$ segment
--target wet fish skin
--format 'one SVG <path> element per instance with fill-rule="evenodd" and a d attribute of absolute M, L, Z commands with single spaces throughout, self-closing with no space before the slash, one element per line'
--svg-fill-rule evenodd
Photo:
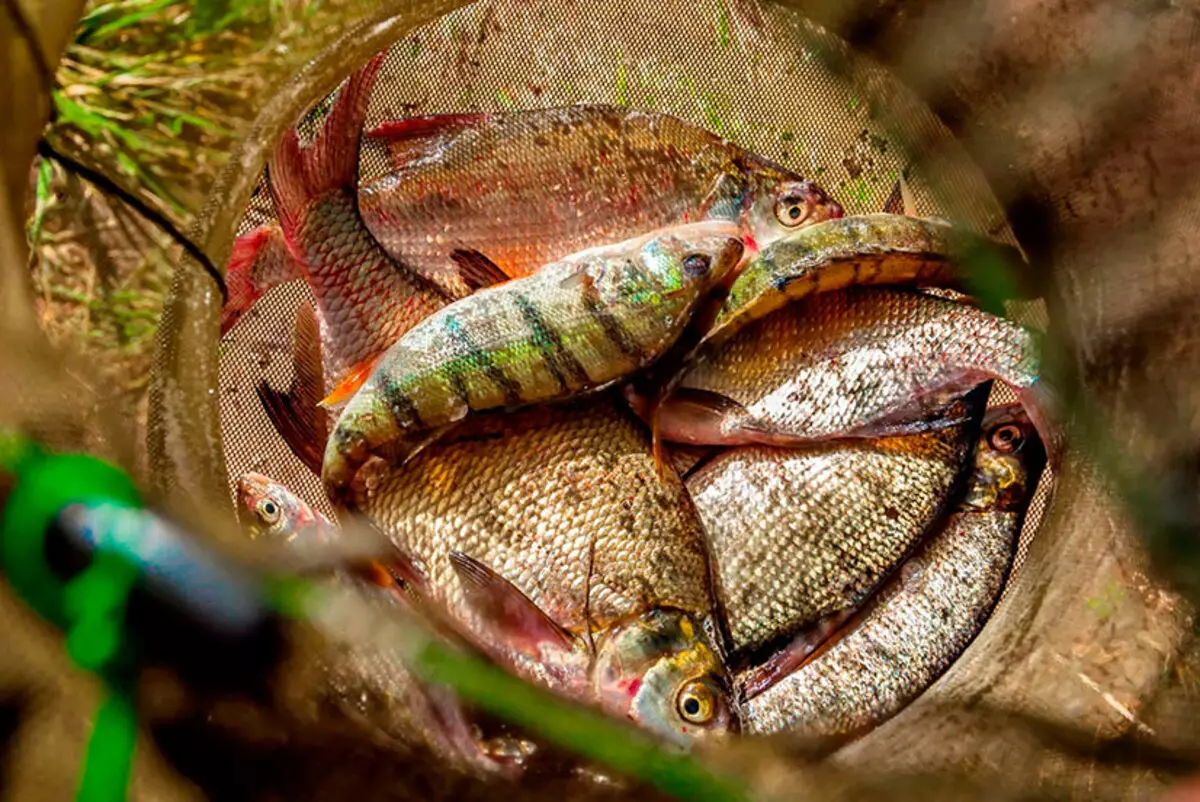
<path fill-rule="evenodd" d="M 311 543 L 330 543 L 337 539 L 339 528 L 323 514 L 315 510 L 286 486 L 260 473 L 246 472 L 237 479 L 237 494 L 240 514 L 252 538 L 289 542 L 298 540 Z"/>
<path fill-rule="evenodd" d="M 645 232 L 712 216 L 741 222 L 744 234 L 761 247 L 798 228 L 842 216 L 843 210 L 820 186 L 712 134 L 669 115 L 595 104 L 497 114 L 448 114 L 384 122 L 368 134 L 389 143 L 397 158 L 390 173 L 363 183 L 357 190 L 358 208 L 366 228 L 392 259 L 433 282 L 455 299 L 471 293 L 453 258 L 457 251 L 482 253 L 512 279 L 530 274 L 543 265 L 596 246 L 628 239 Z M 238 238 L 226 273 L 231 297 L 223 311 L 221 332 L 225 335 L 259 297 L 280 283 L 305 276 L 303 267 L 291 258 L 278 226 L 270 223 Z"/>
<path fill-rule="evenodd" d="M 844 289 L 851 286 L 890 285 L 961 287 L 961 262 L 984 253 L 990 260 L 1021 269 L 1024 263 L 1016 249 L 989 241 L 940 221 L 888 214 L 872 214 L 831 220 L 793 232 L 771 244 L 740 272 L 704 341 L 706 354 L 746 325 L 794 301 L 815 294 Z"/>
<path fill-rule="evenodd" d="M 941 515 L 975 442 L 988 386 L 964 396 L 950 413 L 964 422 L 906 437 L 830 443 L 799 450 L 749 446 L 726 450 L 696 470 L 687 478 L 687 487 L 705 526 L 719 596 L 736 660 L 857 607 L 900 562 Z"/>
<path fill-rule="evenodd" d="M 876 437 L 952 422 L 930 417 L 942 409 L 948 399 L 988 379 L 1002 380 L 1023 397 L 1035 402 L 1041 364 L 1039 343 L 1034 334 L 1019 325 L 967 305 L 914 292 L 881 288 L 859 288 L 816 296 L 786 307 L 744 328 L 705 361 L 690 369 L 658 410 L 658 431 L 665 440 L 700 445 L 768 444 L 781 446 L 845 436 Z"/>
<path fill-rule="evenodd" d="M 781 733 L 807 737 L 851 737 L 887 719 L 925 690 L 959 657 L 985 624 L 1007 580 L 1028 501 L 1037 483 L 1045 457 L 1035 429 L 1018 406 L 998 407 L 989 412 L 975 454 L 975 462 L 967 493 L 932 540 L 907 564 L 855 626 L 779 684 L 742 704 L 745 731 L 758 735 Z M 992 443 L 997 432 L 1007 429 L 1018 432 L 1024 446 L 1015 451 L 998 449 Z"/>
<path fill-rule="evenodd" d="M 370 363 L 416 323 L 452 300 L 435 284 L 388 255 L 374 239 L 359 214 L 357 184 L 360 137 L 370 95 L 384 58 L 381 54 L 354 73 L 343 86 L 312 145 L 301 147 L 296 130 L 286 130 L 269 165 L 269 186 L 288 250 L 304 272 L 317 304 L 321 325 L 327 378 L 334 383 L 352 371 Z"/>
<path fill-rule="evenodd" d="M 371 133 L 376 139 L 391 140 L 397 157 L 390 173 L 363 186 L 359 205 L 366 225 L 387 252 L 461 295 L 467 290 L 454 275 L 450 255 L 456 248 L 482 252 L 507 275 L 516 279 L 571 254 L 670 226 L 716 217 L 736 222 L 762 246 L 797 228 L 843 215 L 841 207 L 818 185 L 687 122 L 666 114 L 598 104 L 480 115 L 446 115 L 385 123 Z"/>
<path fill-rule="evenodd" d="M 388 446 L 394 461 L 406 460 L 439 431 L 474 412 L 564 399 L 614 383 L 645 367 L 668 350 L 687 325 L 692 311 L 739 262 L 744 248 L 732 224 L 712 221 L 682 226 L 592 251 L 546 266 L 533 275 L 478 292 L 423 320 L 385 355 L 335 423 L 325 454 L 322 476 L 332 497 L 348 498 L 358 467 Z"/>
<path fill-rule="evenodd" d="M 676 475 L 659 476 L 644 428 L 608 393 L 565 408 L 557 406 L 475 417 L 446 439 L 433 444 L 404 466 L 391 468 L 359 511 L 423 566 L 429 601 L 458 623 L 472 642 L 516 673 L 680 742 L 730 727 L 727 674 L 709 630 L 713 614 L 711 580 L 699 520 Z M 712 696 L 702 724 L 682 721 L 677 700 L 689 694 Z M 454 554 L 469 557 L 477 582 L 467 582 Z M 480 604 L 473 597 L 486 583 L 491 587 Z"/>

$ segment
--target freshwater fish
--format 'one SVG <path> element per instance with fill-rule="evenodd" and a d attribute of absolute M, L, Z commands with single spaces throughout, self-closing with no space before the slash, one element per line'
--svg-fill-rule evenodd
<path fill-rule="evenodd" d="M 922 692 L 953 663 L 984 626 L 1007 580 L 1024 516 L 1045 459 L 1035 428 L 1017 405 L 990 409 L 985 419 L 966 493 L 929 542 L 898 572 L 859 619 L 791 675 L 742 705 L 745 730 L 760 735 L 783 732 L 810 737 L 856 735 L 890 717 Z"/>
<path fill-rule="evenodd" d="M 1003 266 L 1020 276 L 1026 269 L 1019 251 L 940 221 L 889 214 L 872 214 L 831 220 L 790 233 L 765 248 L 740 272 L 710 329 L 704 335 L 704 344 L 710 349 L 728 339 L 746 325 L 792 302 L 811 295 L 839 290 L 852 286 L 887 285 L 962 287 L 962 265 L 975 259 L 991 269 Z"/>
<path fill-rule="evenodd" d="M 356 190 L 362 223 L 394 261 L 430 279 L 453 298 L 467 295 L 479 284 L 478 267 L 491 272 L 492 280 L 521 277 L 575 252 L 628 239 L 648 231 L 712 217 L 737 221 L 750 242 L 766 245 L 790 231 L 842 216 L 844 210 L 818 185 L 683 120 L 665 114 L 601 105 L 575 106 L 494 114 L 445 114 L 384 122 L 366 135 L 388 143 L 394 166 L 386 175 L 362 183 Z M 279 283 L 304 276 L 304 269 L 290 258 L 279 227 L 271 223 L 238 238 L 226 273 L 231 296 L 222 313 L 223 335 L 256 300 Z"/>
<path fill-rule="evenodd" d="M 517 278 L 573 253 L 630 238 L 649 231 L 711 217 L 737 222 L 749 240 L 763 246 L 792 230 L 842 216 L 842 208 L 819 186 L 712 133 L 668 114 L 597 104 L 485 114 L 448 114 L 385 122 L 370 133 L 391 145 L 393 171 L 361 188 L 359 205 L 366 225 L 389 254 L 462 294 L 467 291 L 452 268 L 465 257 L 482 254 L 506 276 Z"/>
<path fill-rule="evenodd" d="M 299 540 L 310 543 L 330 543 L 337 540 L 339 529 L 329 518 L 315 510 L 286 486 L 260 473 L 246 472 L 237 479 L 237 494 L 240 514 L 252 538 L 289 542 Z"/>
<path fill-rule="evenodd" d="M 370 457 L 386 451 L 393 462 L 403 462 L 446 428 L 473 412 L 566 399 L 619 381 L 651 363 L 669 349 L 687 325 L 693 311 L 739 262 L 744 249 L 732 223 L 713 221 L 683 226 L 580 254 L 542 268 L 536 274 L 480 291 L 424 319 L 387 352 L 339 417 L 330 435 L 322 475 L 332 497 L 345 499 L 361 488 L 350 487 L 359 467 Z"/>
<path fill-rule="evenodd" d="M 957 422 L 940 414 L 948 399 L 991 378 L 1003 381 L 1028 405 L 1038 406 L 1041 363 L 1039 344 L 1032 331 L 968 305 L 913 292 L 889 289 L 858 288 L 809 298 L 786 307 L 744 328 L 707 360 L 688 370 L 658 410 L 658 431 L 664 440 L 700 445 L 764 444 L 786 446 L 827 438 L 889 436 Z"/>
<path fill-rule="evenodd" d="M 720 601 L 736 655 L 741 656 L 797 638 L 762 671 L 762 683 L 785 671 L 834 620 L 859 606 L 908 553 L 943 512 L 975 442 L 989 387 L 985 385 L 954 402 L 947 413 L 962 423 L 906 437 L 829 443 L 802 450 L 749 446 L 724 451 L 691 474 L 686 482 L 707 534 Z"/>
<path fill-rule="evenodd" d="M 287 248 L 307 279 L 318 308 L 322 330 L 325 371 L 330 381 L 352 391 L 356 376 L 365 375 L 375 359 L 420 320 L 446 305 L 453 298 L 406 264 L 392 259 L 379 245 L 364 224 L 358 209 L 358 154 L 363 123 L 371 93 L 385 55 L 379 55 L 357 71 L 343 85 L 312 144 L 302 147 L 295 129 L 286 130 L 269 165 L 269 187 Z"/>
<path fill-rule="evenodd" d="M 478 647 L 518 674 L 681 743 L 731 727 L 726 671 L 713 635 L 713 601 L 709 566 L 699 520 L 680 480 L 672 473 L 659 477 L 644 428 L 609 394 L 601 394 L 567 408 L 556 406 L 472 418 L 449 439 L 435 443 L 402 467 L 392 467 L 360 510 L 421 568 L 423 598 L 454 620 Z"/>
<path fill-rule="evenodd" d="M 447 689 L 423 684 L 390 652 L 361 643 L 321 663 L 332 699 L 348 715 L 405 747 L 423 747 L 464 770 L 484 775 L 495 774 L 510 775 L 521 767 L 510 760 L 497 760 L 473 734 L 472 723 L 459 701 Z M 398 604 L 411 610 L 410 593 L 398 591 L 395 581 L 382 562 L 356 559 L 353 554 L 336 546 L 343 536 L 342 530 L 281 483 L 252 471 L 238 478 L 237 491 L 240 512 L 252 540 L 284 544 L 300 561 L 311 561 L 314 553 L 323 555 L 317 581 L 344 585 L 367 601 L 389 608 Z"/>

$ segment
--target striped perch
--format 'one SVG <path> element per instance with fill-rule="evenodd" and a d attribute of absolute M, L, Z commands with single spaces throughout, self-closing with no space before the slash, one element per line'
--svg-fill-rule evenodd
<path fill-rule="evenodd" d="M 616 245 L 589 250 L 546 266 L 532 275 L 483 290 L 443 308 L 415 326 L 390 348 L 338 418 L 325 452 L 323 477 L 332 497 L 346 501 L 358 488 L 351 488 L 359 467 L 372 455 L 387 455 L 394 464 L 403 464 L 423 446 L 469 413 L 566 399 L 623 380 L 664 354 L 682 333 L 699 301 L 727 276 L 740 259 L 744 248 L 733 223 L 713 221 L 667 229 Z"/>

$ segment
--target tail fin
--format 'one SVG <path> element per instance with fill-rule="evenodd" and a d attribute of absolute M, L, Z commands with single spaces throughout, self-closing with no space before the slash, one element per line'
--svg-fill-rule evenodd
<path fill-rule="evenodd" d="M 303 275 L 301 268 L 292 257 L 288 250 L 279 227 L 273 223 L 260 227 L 236 239 L 226 269 L 226 281 L 229 288 L 229 299 L 222 310 L 221 335 L 226 334 L 260 297 L 274 287 Z"/>
<path fill-rule="evenodd" d="M 387 53 L 379 53 L 353 74 L 342 87 L 315 140 L 308 148 L 302 148 L 294 127 L 285 132 L 276 150 L 270 166 L 270 187 L 276 210 L 285 234 L 290 234 L 299 225 L 300 216 L 311 200 L 331 190 L 354 188 L 357 184 L 359 146 L 368 105 L 376 79 Z"/>
<path fill-rule="evenodd" d="M 317 476 L 321 476 L 321 467 L 328 434 L 328 419 L 326 410 L 318 405 L 323 394 L 324 377 L 321 362 L 319 326 L 312 304 L 303 304 L 297 313 L 293 362 L 294 374 L 292 383 L 287 392 L 274 391 L 264 379 L 256 388 L 257 394 L 270 420 L 295 455 Z"/>

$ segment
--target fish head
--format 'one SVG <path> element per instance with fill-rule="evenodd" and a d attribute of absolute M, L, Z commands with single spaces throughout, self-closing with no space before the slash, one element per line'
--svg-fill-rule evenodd
<path fill-rule="evenodd" d="M 593 678 L 597 695 L 603 707 L 614 715 L 631 719 L 642 727 L 684 747 L 697 739 L 723 733 L 736 728 L 726 670 L 707 633 L 693 615 L 676 609 L 652 608 L 644 613 L 615 625 L 597 646 Z"/>
<path fill-rule="evenodd" d="M 711 220 L 662 230 L 643 238 L 638 244 L 640 261 L 646 277 L 646 284 L 664 296 L 698 298 L 726 281 L 740 261 L 745 250 L 738 226 L 731 221 Z M 640 296 L 633 281 L 625 286 Z"/>
<path fill-rule="evenodd" d="M 290 539 L 311 516 L 305 514 L 307 507 L 295 494 L 282 484 L 260 473 L 248 472 L 241 475 L 237 481 L 238 511 L 243 522 L 248 528 L 252 538 L 275 538 Z"/>
<path fill-rule="evenodd" d="M 973 473 L 967 496 L 961 504 L 961 510 L 972 512 L 1017 511 L 1023 509 L 1030 488 L 1036 481 L 1046 460 L 1046 451 L 1029 416 L 1019 404 L 994 407 L 984 417 L 981 435 L 975 450 Z"/>
<path fill-rule="evenodd" d="M 756 248 L 763 248 L 797 229 L 844 217 L 844 210 L 825 190 L 812 181 L 804 180 L 783 179 L 772 177 L 760 177 L 748 203 L 745 222 Z"/>

